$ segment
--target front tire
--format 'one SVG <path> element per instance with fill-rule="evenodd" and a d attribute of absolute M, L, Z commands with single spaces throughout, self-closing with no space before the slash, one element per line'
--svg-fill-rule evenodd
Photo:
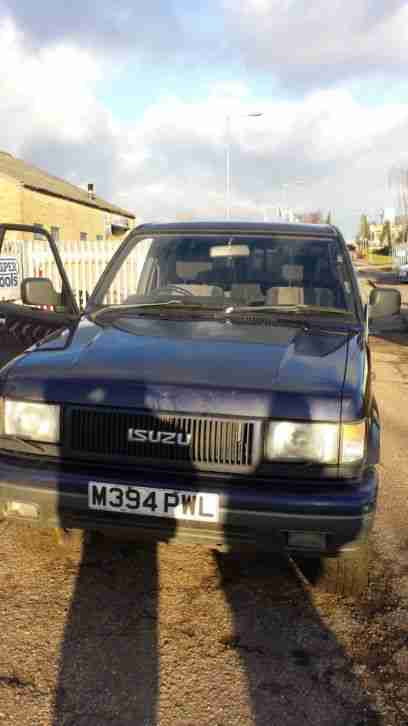
<path fill-rule="evenodd" d="M 346 597 L 357 597 L 365 594 L 368 588 L 369 583 L 370 561 L 370 543 L 367 541 L 360 546 L 357 550 L 340 554 L 336 557 L 321 557 L 319 576 L 316 583 L 317 587 L 322 590 Z"/>

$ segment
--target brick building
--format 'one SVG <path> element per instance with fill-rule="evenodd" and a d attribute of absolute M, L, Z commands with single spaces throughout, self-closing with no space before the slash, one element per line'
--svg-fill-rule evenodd
<path fill-rule="evenodd" d="M 132 213 L 115 206 L 95 195 L 93 185 L 88 184 L 88 191 L 49 174 L 0 150 L 0 223 L 40 224 L 53 234 L 55 239 L 74 240 L 102 240 L 109 239 L 120 240 L 135 224 L 135 217 Z"/>

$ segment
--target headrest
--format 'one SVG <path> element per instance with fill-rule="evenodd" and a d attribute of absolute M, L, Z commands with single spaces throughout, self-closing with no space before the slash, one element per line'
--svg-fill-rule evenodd
<path fill-rule="evenodd" d="M 302 282 L 304 278 L 304 267 L 301 265 L 297 265 L 285 264 L 282 268 L 282 276 L 285 281 L 290 282 Z"/>

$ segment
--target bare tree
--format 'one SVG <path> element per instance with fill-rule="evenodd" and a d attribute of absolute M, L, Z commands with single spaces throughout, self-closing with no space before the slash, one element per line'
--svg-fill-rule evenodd
<path fill-rule="evenodd" d="M 399 243 L 407 242 L 408 238 L 408 168 L 401 166 L 395 166 L 390 169 L 388 176 L 388 187 L 396 192 L 397 200 L 397 207 L 401 216 L 402 230 L 398 235 L 396 241 Z"/>
<path fill-rule="evenodd" d="M 396 192 L 397 200 L 397 207 L 406 222 L 408 215 L 408 168 L 400 166 L 393 166 L 388 173 L 388 187 Z"/>
<path fill-rule="evenodd" d="M 380 241 L 385 244 L 384 245 L 387 249 L 389 253 L 389 251 L 392 245 L 391 225 L 389 220 L 388 220 L 383 223 L 383 224 L 380 236 Z"/>
<path fill-rule="evenodd" d="M 363 213 L 360 218 L 360 224 L 359 228 L 358 237 L 363 243 L 368 242 L 370 238 L 370 228 L 367 215 Z"/>

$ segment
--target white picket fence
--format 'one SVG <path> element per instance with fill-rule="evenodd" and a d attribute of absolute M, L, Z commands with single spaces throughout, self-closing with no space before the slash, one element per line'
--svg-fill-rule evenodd
<path fill-rule="evenodd" d="M 398 269 L 400 266 L 408 264 L 408 244 L 404 243 L 406 244 L 402 244 L 394 246 L 392 250 L 393 262 L 393 266 Z"/>
<path fill-rule="evenodd" d="M 65 270 L 79 306 L 83 308 L 96 283 L 119 245 L 117 241 L 76 241 L 58 241 L 57 245 Z M 50 279 L 57 291 L 61 291 L 61 279 L 51 251 L 44 239 L 35 240 L 17 241 L 10 240 L 4 242 L 1 254 L 3 256 L 9 255 L 18 257 L 20 265 L 20 278 L 42 276 Z M 138 253 L 133 252 L 124 263 L 120 272 L 111 287 L 106 301 L 108 305 L 123 302 L 129 294 L 134 294 L 141 267 L 144 261 L 147 249 L 146 245 L 143 241 L 138 247 Z"/>

